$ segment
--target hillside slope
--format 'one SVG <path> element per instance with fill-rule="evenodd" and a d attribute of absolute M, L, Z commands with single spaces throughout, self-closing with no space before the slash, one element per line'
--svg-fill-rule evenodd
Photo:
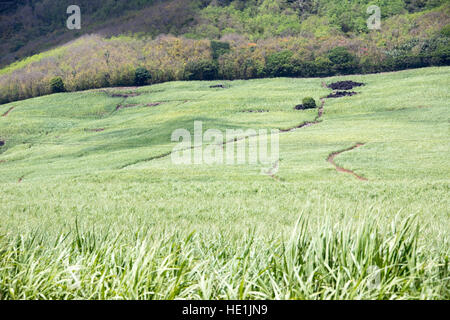
<path fill-rule="evenodd" d="M 5 143 L 0 148 L 0 244 L 3 249 L 0 261 L 0 298 L 94 299 L 262 299 L 449 299 L 446 258 L 449 254 L 449 205 L 450 173 L 448 165 L 449 143 L 449 66 L 374 75 L 305 79 L 286 78 L 223 82 L 224 88 L 209 88 L 214 82 L 175 82 L 136 88 L 119 88 L 55 94 L 0 106 L 0 139 Z M 169 155 L 176 143 L 171 141 L 171 132 L 182 127 L 193 133 L 194 121 L 203 121 L 203 130 L 214 128 L 223 131 L 229 128 L 281 128 L 279 172 L 261 175 L 261 165 L 244 164 L 236 165 L 217 164 L 175 165 Z M 354 89 L 358 95 L 337 99 L 325 99 L 323 114 L 315 124 L 298 128 L 300 124 L 314 121 L 319 110 L 298 111 L 293 108 L 307 95 L 318 100 L 332 92 L 321 83 L 352 79 L 366 84 Z M 379 291 L 365 285 L 372 275 L 366 271 L 372 265 L 384 269 Z M 419 229 L 403 218 L 412 216 L 417 218 Z M 339 172 L 328 160 L 334 154 L 333 162 L 348 172 Z M 350 171 L 367 180 L 358 180 Z"/>
<path fill-rule="evenodd" d="M 169 0 L 135 0 L 95 1 L 81 0 L 75 1 L 35 0 L 0 2 L 0 67 L 29 56 L 68 42 L 81 36 L 95 33 L 104 36 L 115 36 L 123 34 L 137 34 L 155 37 L 160 34 L 184 35 L 195 38 L 219 39 L 230 34 L 247 38 L 254 42 L 259 39 L 269 39 L 274 37 L 301 36 L 311 37 L 313 35 L 320 37 L 342 35 L 352 36 L 367 33 L 366 21 L 368 17 L 366 10 L 371 3 L 380 6 L 383 20 L 396 15 L 401 17 L 408 13 L 423 12 L 444 5 L 446 0 L 437 0 L 353 1 L 337 2 L 328 0 L 304 1 L 276 0 L 253 1 Z M 82 13 L 82 30 L 70 30 L 66 29 L 67 7 L 74 4 L 79 5 Z"/>
<path fill-rule="evenodd" d="M 284 79 L 223 82 L 227 89 L 211 89 L 212 82 L 176 82 L 139 88 L 121 89 L 104 89 L 72 93 L 64 93 L 7 104 L 0 107 L 0 139 L 6 143 L 1 149 L 1 176 L 3 181 L 15 181 L 22 176 L 39 178 L 82 171 L 88 173 L 126 167 L 132 164 L 167 153 L 174 145 L 170 140 L 170 134 L 177 128 L 193 129 L 194 120 L 205 120 L 204 131 L 211 127 L 223 130 L 229 127 L 280 129 L 293 128 L 316 117 L 317 110 L 298 111 L 293 108 L 307 96 L 313 96 L 316 100 L 330 93 L 330 89 L 322 88 L 321 79 Z M 444 147 L 447 137 L 449 67 L 442 67 L 379 75 L 349 76 L 368 84 L 356 90 L 362 94 L 338 99 L 327 99 L 323 121 L 319 126 L 283 136 L 282 140 L 299 135 L 299 142 L 309 143 L 316 132 L 325 140 L 330 152 L 352 142 L 369 142 L 364 150 L 373 156 L 389 156 L 380 152 L 393 143 L 408 164 L 399 159 L 383 159 L 390 164 L 366 162 L 357 165 L 371 180 L 391 179 L 391 171 L 394 167 L 401 171 L 396 173 L 402 180 L 405 175 L 419 179 L 440 179 L 442 167 L 435 167 L 436 171 L 426 171 L 434 163 L 443 163 L 444 159 L 427 157 L 428 161 L 423 161 L 424 145 L 435 140 L 425 149 Z M 311 176 L 336 174 L 322 169 L 328 167 L 327 163 L 318 159 L 313 165 L 321 164 L 318 172 L 311 170 Z M 295 181 L 296 177 L 285 172 L 284 178 Z M 303 132 L 309 132 L 306 140 L 302 139 Z M 333 130 L 341 133 L 334 138 Z M 324 79 L 329 82 L 337 78 Z"/>
<path fill-rule="evenodd" d="M 221 41 L 202 39 L 201 33 L 189 34 L 180 37 L 168 36 L 149 37 L 144 34 L 106 38 L 99 35 L 84 36 L 70 43 L 25 59 L 0 70 L 0 103 L 24 99 L 60 91 L 75 91 L 112 86 L 124 86 L 148 84 L 177 80 L 245 79 L 269 77 L 309 77 L 359 73 L 371 73 L 450 64 L 450 35 L 448 25 L 450 18 L 450 6 L 446 4 L 438 8 L 410 14 L 401 14 L 385 19 L 381 30 L 368 32 L 343 32 L 326 22 L 330 28 L 322 28 L 324 22 L 316 14 L 304 19 L 294 16 L 296 27 L 281 18 L 282 13 L 251 13 L 250 7 L 242 11 L 228 7 L 208 6 L 202 11 L 207 22 L 220 19 L 223 9 L 230 14 L 228 23 L 238 26 L 240 22 L 247 26 L 251 25 L 278 26 L 277 30 L 268 29 L 256 31 L 251 28 L 247 30 L 233 30 L 222 24 Z M 61 84 L 57 86 L 52 85 L 52 81 Z M 195 35 L 198 39 L 190 39 Z M 290 30 L 287 34 L 283 30 Z"/>

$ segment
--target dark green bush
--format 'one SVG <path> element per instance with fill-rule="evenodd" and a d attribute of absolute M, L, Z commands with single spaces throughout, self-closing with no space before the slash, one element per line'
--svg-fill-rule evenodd
<path fill-rule="evenodd" d="M 151 78 L 151 74 L 150 73 L 146 68 L 142 67 L 138 67 L 135 71 L 135 85 L 140 86 L 146 85 Z"/>
<path fill-rule="evenodd" d="M 63 81 L 61 77 L 55 77 L 50 80 L 50 88 L 52 93 L 66 92 L 65 91 L 65 86 Z"/>
<path fill-rule="evenodd" d="M 287 77 L 296 75 L 296 68 L 292 61 L 293 52 L 289 50 L 284 50 L 279 52 L 273 53 L 266 57 L 266 63 L 265 72 L 267 76 L 276 77 Z"/>
<path fill-rule="evenodd" d="M 198 61 L 192 61 L 187 64 L 185 70 L 185 78 L 188 80 L 212 80 L 217 79 L 218 75 L 218 66 L 216 62 L 208 60 L 202 60 Z"/>
<path fill-rule="evenodd" d="M 315 99 L 311 97 L 305 97 L 302 101 L 302 103 L 305 109 L 310 109 L 315 108 L 317 107 Z"/>
<path fill-rule="evenodd" d="M 328 76 L 333 74 L 333 64 L 329 58 L 325 57 L 317 57 L 314 62 L 313 64 L 315 69 L 314 72 L 313 76 Z"/>
<path fill-rule="evenodd" d="M 216 41 L 212 40 L 211 42 L 212 58 L 215 60 L 217 60 L 220 56 L 229 52 L 230 50 L 230 45 L 228 42 Z"/>
<path fill-rule="evenodd" d="M 331 62 L 333 64 L 333 68 L 336 73 L 343 74 L 349 74 L 356 71 L 358 68 L 358 63 L 357 58 L 353 55 L 344 47 L 337 47 L 331 50 L 330 50 L 328 54 L 328 58 Z"/>

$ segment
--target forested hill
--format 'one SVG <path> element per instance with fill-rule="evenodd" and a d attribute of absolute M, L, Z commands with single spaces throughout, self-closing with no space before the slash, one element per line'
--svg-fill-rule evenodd
<path fill-rule="evenodd" d="M 142 33 L 154 36 L 161 34 L 185 35 L 189 37 L 216 39 L 228 34 L 238 34 L 246 36 L 253 40 L 281 36 L 291 36 L 312 33 L 323 35 L 339 33 L 348 35 L 356 33 L 367 32 L 366 22 L 367 18 L 366 9 L 370 3 L 380 6 L 383 18 L 401 14 L 417 12 L 438 7 L 448 1 L 442 0 L 352 0 L 345 1 L 325 0 L 145 0 L 20 0 L 13 1 L 0 0 L 0 65 L 6 65 L 16 60 L 66 42 L 84 34 L 97 33 L 108 36 L 129 33 Z M 82 12 L 82 29 L 78 31 L 70 31 L 65 27 L 67 18 L 66 9 L 71 4 L 79 5 Z"/>
<path fill-rule="evenodd" d="M 253 0 L 249 1 L 203 0 L 109 0 L 101 1 L 79 0 L 23 0 L 3 2 L 0 20 L 0 66 L 0 104 L 59 91 L 74 91 L 111 86 L 143 85 L 178 80 L 244 79 L 270 77 L 319 77 L 339 74 L 370 73 L 450 64 L 450 4 L 448 0 Z M 67 30 L 67 5 L 78 4 L 81 9 L 81 30 Z M 369 5 L 377 5 L 381 11 L 381 29 L 369 30 L 367 21 L 370 16 L 367 11 Z"/>

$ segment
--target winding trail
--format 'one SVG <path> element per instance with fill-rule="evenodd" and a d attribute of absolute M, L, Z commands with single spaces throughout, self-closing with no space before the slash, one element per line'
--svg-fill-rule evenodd
<path fill-rule="evenodd" d="M 15 107 L 11 107 L 10 109 L 5 112 L 2 116 L 2 117 L 6 117 Z"/>
<path fill-rule="evenodd" d="M 313 121 L 308 121 L 304 122 L 301 124 L 292 128 L 286 129 L 280 129 L 280 132 L 284 133 L 287 132 L 292 132 L 298 129 L 299 129 L 312 126 L 313 125 L 320 123 L 324 112 L 324 108 L 325 102 L 323 98 L 321 100 L 321 105 L 318 110 L 318 114 Z"/>
<path fill-rule="evenodd" d="M 319 108 L 317 115 L 313 121 L 306 121 L 299 125 L 291 128 L 285 129 L 279 129 L 280 133 L 292 132 L 299 129 L 312 126 L 321 122 L 321 117 L 323 116 L 325 103 L 324 99 L 321 99 L 321 105 Z M 120 169 L 124 169 L 130 166 L 140 163 L 165 158 L 172 155 L 173 151 L 172 151 L 159 155 L 158 155 L 145 159 L 136 161 L 136 162 L 126 164 L 118 168 Z M 233 143 L 248 139 L 253 137 L 257 137 L 259 135 L 257 134 L 253 135 L 249 135 L 238 138 L 232 139 L 219 144 L 218 145 L 224 146 Z M 272 172 L 279 167 L 279 161 L 277 161 L 269 171 L 267 174 L 279 182 L 281 180 Z M 190 148 L 186 148 L 175 151 L 179 152 L 196 149 L 202 146 L 191 146 Z"/>
<path fill-rule="evenodd" d="M 335 160 L 335 157 L 345 152 L 348 152 L 365 145 L 364 143 L 357 143 L 357 144 L 349 148 L 340 151 L 334 152 L 329 155 L 327 159 L 328 162 L 335 166 L 337 171 L 350 174 L 354 176 L 358 179 L 362 181 L 368 181 L 368 179 L 364 177 L 357 175 L 354 171 L 341 167 L 335 163 L 334 158 Z"/>
<path fill-rule="evenodd" d="M 337 171 L 350 174 L 362 181 L 368 181 L 368 179 L 364 177 L 358 175 L 351 170 L 338 166 L 334 161 L 335 157 L 341 154 L 341 153 L 348 152 L 365 145 L 364 143 L 357 143 L 357 144 L 347 149 L 331 153 L 326 160 L 335 167 Z M 321 104 L 318 109 L 318 113 L 313 121 L 306 121 L 294 127 L 286 129 L 279 129 L 280 133 L 286 133 L 291 132 L 318 124 L 322 122 L 322 117 L 324 113 L 325 98 L 320 98 Z M 168 157 L 172 155 L 174 151 L 170 151 L 165 153 L 148 158 L 123 165 L 118 169 L 124 169 L 130 166 L 140 163 L 164 158 Z M 278 170 L 279 166 L 279 159 L 273 165 L 265 174 L 269 176 L 276 181 L 281 182 L 281 179 L 275 174 Z M 250 138 L 258 136 L 257 134 L 255 135 L 250 135 L 239 138 L 232 139 L 219 144 L 223 146 L 240 141 L 249 139 Z M 195 145 L 188 148 L 177 150 L 177 152 L 196 149 L 200 147 Z M 324 81 L 321 85 L 325 88 L 329 88 Z"/>

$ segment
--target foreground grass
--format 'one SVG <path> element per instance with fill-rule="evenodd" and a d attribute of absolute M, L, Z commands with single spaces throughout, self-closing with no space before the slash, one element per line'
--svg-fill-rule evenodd
<path fill-rule="evenodd" d="M 192 129 L 194 120 L 202 120 L 205 128 L 289 128 L 315 118 L 316 110 L 301 112 L 292 110 L 306 95 L 319 99 L 330 91 L 321 87 L 322 79 L 279 79 L 225 82 L 228 89 L 209 89 L 210 82 L 178 82 L 140 88 L 141 95 L 124 100 L 98 91 L 54 95 L 0 106 L 0 115 L 14 107 L 8 115 L 0 118 L 0 139 L 6 142 L 0 149 L 0 299 L 330 299 L 449 299 L 449 174 L 449 68 L 428 68 L 388 74 L 342 77 L 366 83 L 354 97 L 326 101 L 322 123 L 280 135 L 280 169 L 277 180 L 260 174 L 261 166 L 240 165 L 236 166 L 218 165 L 176 166 L 167 158 L 148 160 L 172 150 L 171 132 L 178 128 Z M 366 145 L 336 157 L 336 163 L 368 179 L 365 183 L 338 171 L 326 160 L 331 153 L 349 148 L 359 141 Z M 137 104 L 134 108 L 115 110 L 118 103 Z M 144 107 L 144 103 L 163 102 L 158 107 Z M 249 110 L 266 110 L 250 114 Z"/>
<path fill-rule="evenodd" d="M 0 299 L 172 299 L 176 298 L 201 299 L 414 299 L 449 298 L 448 259 L 438 255 L 429 255 L 419 243 L 419 228 L 412 218 L 396 221 L 390 228 L 379 227 L 373 218 L 363 218 L 355 226 L 343 223 L 335 225 L 326 221 L 318 228 L 311 227 L 308 220 L 301 216 L 288 239 L 281 239 L 275 236 L 265 237 L 258 236 L 254 231 L 249 231 L 240 236 L 229 234 L 219 234 L 209 235 L 192 233 L 186 236 L 182 232 L 160 230 L 157 234 L 146 228 L 140 228 L 129 234 L 112 233 L 110 229 L 82 226 L 76 221 L 69 233 L 53 238 L 41 231 L 34 231 L 24 236 L 17 236 L 8 240 L 2 239 L 0 270 Z"/>

